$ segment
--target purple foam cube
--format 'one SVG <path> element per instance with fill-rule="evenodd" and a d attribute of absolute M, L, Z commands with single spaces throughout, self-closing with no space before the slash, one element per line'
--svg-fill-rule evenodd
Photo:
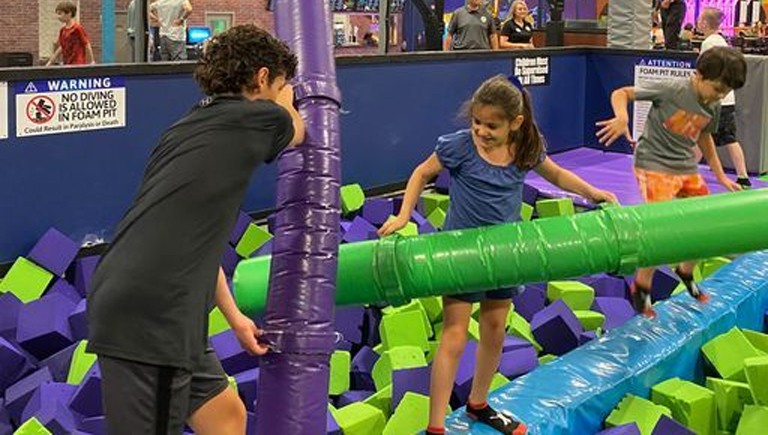
<path fill-rule="evenodd" d="M 450 172 L 445 169 L 438 173 L 434 183 L 434 186 L 437 191 L 441 193 L 448 193 L 450 186 L 451 181 Z"/>
<path fill-rule="evenodd" d="M 72 339 L 76 341 L 80 340 L 87 339 L 88 335 L 88 324 L 86 308 L 87 303 L 87 299 L 82 299 L 69 316 L 68 320 L 72 334 Z"/>
<path fill-rule="evenodd" d="M 622 325 L 636 314 L 634 309 L 626 299 L 609 297 L 596 297 L 591 308 L 593 310 L 602 313 L 606 318 L 602 329 L 610 330 Z"/>
<path fill-rule="evenodd" d="M 507 378 L 511 380 L 527 373 L 539 366 L 536 350 L 531 346 L 526 347 L 522 347 L 503 353 L 500 361 L 498 371 Z"/>
<path fill-rule="evenodd" d="M 254 368 L 234 375 L 238 388 L 238 393 L 245 405 L 248 411 L 254 411 L 253 404 L 257 397 L 260 368 Z"/>
<path fill-rule="evenodd" d="M 656 269 L 653 277 L 651 294 L 652 302 L 668 299 L 680 283 L 681 282 L 675 273 L 668 266 L 663 266 Z"/>
<path fill-rule="evenodd" d="M 373 307 L 366 308 L 366 309 L 363 327 L 363 341 L 366 346 L 374 347 L 381 342 L 379 327 L 382 317 L 380 309 Z"/>
<path fill-rule="evenodd" d="M 267 230 L 272 234 L 276 233 L 276 229 L 278 221 L 278 215 L 277 213 L 273 213 L 267 216 Z"/>
<path fill-rule="evenodd" d="M 338 351 L 346 351 L 351 353 L 353 349 L 354 345 L 353 343 L 345 339 L 340 339 L 342 340 L 338 340 L 335 344 L 335 348 L 334 349 Z"/>
<path fill-rule="evenodd" d="M 596 297 L 613 297 L 628 298 L 629 295 L 628 290 L 629 288 L 623 278 L 604 274 L 600 274 L 583 278 L 579 278 L 578 280 L 590 286 L 594 289 Z"/>
<path fill-rule="evenodd" d="M 636 423 L 632 422 L 604 430 L 595 435 L 641 435 L 639 428 Z"/>
<path fill-rule="evenodd" d="M 329 409 L 327 412 L 326 429 L 326 435 L 343 435 L 343 433 L 335 419 Z"/>
<path fill-rule="evenodd" d="M 350 243 L 358 242 L 368 240 L 371 238 L 373 232 L 374 235 L 378 229 L 374 226 L 366 220 L 359 216 L 356 216 L 351 225 L 343 237 L 343 241 Z"/>
<path fill-rule="evenodd" d="M 412 392 L 424 395 L 429 397 L 431 373 L 431 365 L 422 367 L 396 370 L 392 371 L 392 409 L 395 410 L 399 404 L 406 392 Z"/>
<path fill-rule="evenodd" d="M 4 404 L 4 399 L 0 397 L 0 434 L 13 434 L 14 430 L 11 424 L 10 417 Z"/>
<path fill-rule="evenodd" d="M 69 279 L 81 296 L 86 297 L 92 276 L 101 257 L 99 256 L 90 256 L 88 257 L 84 257 L 76 260 L 72 268 L 70 268 L 71 274 L 70 279 Z"/>
<path fill-rule="evenodd" d="M 76 424 L 76 418 L 66 406 L 76 390 L 76 386 L 63 383 L 57 383 L 53 382 L 43 384 L 33 393 L 22 412 L 21 421 L 26 421 L 34 416 L 50 431 L 54 434 L 70 434 L 75 430 Z"/>
<path fill-rule="evenodd" d="M 534 206 L 539 196 L 539 190 L 536 188 L 526 183 L 523 186 L 523 201 L 527 204 Z"/>
<path fill-rule="evenodd" d="M 76 390 L 68 404 L 70 409 L 85 418 L 95 417 L 103 415 L 101 395 L 101 372 L 97 361 L 86 374 Z"/>
<path fill-rule="evenodd" d="M 394 214 L 393 200 L 386 198 L 372 198 L 365 201 L 362 210 L 362 217 L 369 222 L 378 226 L 383 224 L 390 216 Z"/>
<path fill-rule="evenodd" d="M 374 391 L 360 390 L 350 390 L 338 396 L 335 404 L 336 408 L 341 408 L 345 406 L 356 402 L 360 402 L 366 399 L 374 393 Z"/>
<path fill-rule="evenodd" d="M 418 211 L 414 210 L 411 216 L 411 220 L 416 223 L 419 234 L 427 234 L 436 232 L 437 230 L 432 224 L 431 222 L 421 215 Z"/>
<path fill-rule="evenodd" d="M 504 353 L 523 348 L 533 348 L 532 344 L 528 341 L 524 339 L 510 335 L 507 335 L 504 340 L 502 348 L 502 353 Z"/>
<path fill-rule="evenodd" d="M 210 341 L 225 371 L 229 374 L 235 374 L 258 367 L 258 359 L 248 354 L 240 345 L 233 331 L 231 329 L 212 336 Z"/>
<path fill-rule="evenodd" d="M 766 312 L 764 314 L 764 319 L 763 332 L 768 333 L 768 310 L 766 310 Z"/>
<path fill-rule="evenodd" d="M 514 310 L 529 322 L 532 320 L 534 315 L 545 307 L 546 303 L 546 293 L 544 289 L 540 287 L 531 285 L 525 285 L 523 291 L 517 294 L 513 295 Z"/>
<path fill-rule="evenodd" d="M 579 339 L 579 345 L 582 345 L 592 340 L 597 338 L 596 332 L 594 331 L 585 331 L 580 334 Z"/>
<path fill-rule="evenodd" d="M 247 411 L 246 430 L 246 435 L 257 435 L 256 428 L 256 414 L 253 412 Z M 255 404 L 251 403 L 251 409 L 255 409 Z"/>
<path fill-rule="evenodd" d="M 365 312 L 365 308 L 358 306 L 337 308 L 335 312 L 334 323 L 335 330 L 341 334 L 345 340 L 353 343 L 360 344 L 362 343 L 362 328 Z"/>
<path fill-rule="evenodd" d="M 357 371 L 371 373 L 374 365 L 378 360 L 380 356 L 369 347 L 364 345 L 354 356 L 351 361 L 351 371 Z"/>
<path fill-rule="evenodd" d="M 274 243 L 274 238 L 268 240 L 263 244 L 255 251 L 249 256 L 252 258 L 260 256 L 269 255 L 271 254 L 273 249 Z"/>
<path fill-rule="evenodd" d="M 3 368 L 0 372 L 0 392 L 4 391 L 7 387 L 15 382 L 28 372 L 34 368 L 34 363 L 29 359 L 32 358 L 13 342 L 0 337 L 0 368 Z"/>
<path fill-rule="evenodd" d="M 663 414 L 657 422 L 651 435 L 696 435 L 696 433 L 673 419 Z"/>
<path fill-rule="evenodd" d="M 246 213 L 242 211 L 240 211 L 230 236 L 229 243 L 232 245 L 237 245 L 245 232 L 249 224 L 254 223 L 253 219 Z"/>
<path fill-rule="evenodd" d="M 221 266 L 226 276 L 232 276 L 234 272 L 237 265 L 241 259 L 235 250 L 231 245 L 227 244 L 223 253 L 221 261 Z"/>
<path fill-rule="evenodd" d="M 48 368 L 55 382 L 66 382 L 68 375 L 73 354 L 79 343 L 73 343 L 73 344 L 63 349 L 40 362 L 40 366 Z"/>
<path fill-rule="evenodd" d="M 535 315 L 532 320 L 531 325 L 532 332 L 535 338 L 541 345 L 547 353 L 560 356 L 577 347 L 579 343 L 579 335 L 583 332 L 583 328 L 575 315 L 567 305 L 561 300 L 556 300 Z"/>
<path fill-rule="evenodd" d="M 97 416 L 86 418 L 81 420 L 77 428 L 86 433 L 93 435 L 107 435 L 107 424 L 105 416 Z"/>
<path fill-rule="evenodd" d="M 29 253 L 27 258 L 57 276 L 63 276 L 67 269 L 74 259 L 77 254 L 79 248 L 78 244 L 54 228 L 50 228 L 38 241 Z"/>
<path fill-rule="evenodd" d="M 8 292 L 0 294 L 0 316 L 0 336 L 15 341 L 18 313 L 23 304 L 13 293 Z"/>
<path fill-rule="evenodd" d="M 42 384 L 52 382 L 52 377 L 47 367 L 44 367 L 19 380 L 14 384 L 8 387 L 5 391 L 5 403 L 12 422 L 19 424 L 24 408 L 37 388 Z"/>
<path fill-rule="evenodd" d="M 352 371 L 350 374 L 350 388 L 354 390 L 358 390 L 375 391 L 376 387 L 370 372 Z"/>
<path fill-rule="evenodd" d="M 78 304 L 83 298 L 78 292 L 70 283 L 63 279 L 59 278 L 54 283 L 45 293 L 46 296 L 57 294 L 61 295 L 65 297 L 75 304 Z"/>
<path fill-rule="evenodd" d="M 44 359 L 72 344 L 73 340 L 68 316 L 74 311 L 76 305 L 65 297 L 59 294 L 55 294 L 31 301 L 23 306 L 19 311 L 16 340 L 20 345 L 38 359 Z"/>
<path fill-rule="evenodd" d="M 476 363 L 477 343 L 472 340 L 468 340 L 459 362 L 454 384 L 453 393 L 451 400 L 451 405 L 454 409 L 465 405 L 470 393 Z"/>

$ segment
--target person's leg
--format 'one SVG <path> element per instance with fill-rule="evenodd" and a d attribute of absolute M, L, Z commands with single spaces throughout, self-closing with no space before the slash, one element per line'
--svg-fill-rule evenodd
<path fill-rule="evenodd" d="M 233 389 L 229 387 L 227 376 L 213 350 L 209 348 L 198 366 L 193 369 L 190 396 L 190 416 L 187 422 L 197 435 L 206 435 L 210 434 L 221 435 L 241 435 L 245 433 L 247 418 L 245 407 L 242 401 Z"/>
<path fill-rule="evenodd" d="M 160 61 L 168 61 L 172 60 L 171 47 L 171 43 L 170 39 L 166 36 L 160 36 Z"/>
<path fill-rule="evenodd" d="M 469 397 L 469 402 L 475 404 L 483 404 L 486 400 L 492 379 L 498 368 L 502 348 L 505 337 L 507 317 L 511 303 L 511 299 L 496 300 L 492 299 L 487 299 L 480 302 L 480 320 L 479 324 L 480 334 L 480 341 L 478 346 L 475 370 L 471 391 Z"/>
<path fill-rule="evenodd" d="M 675 272 L 684 284 L 690 296 L 701 302 L 708 302 L 709 296 L 701 290 L 693 280 L 693 271 L 696 265 L 695 261 L 682 262 L 675 268 Z M 685 198 L 703 196 L 709 195 L 710 192 L 704 178 L 699 174 L 683 176 L 683 186 L 678 195 L 679 198 Z"/>
<path fill-rule="evenodd" d="M 185 41 L 170 41 L 171 51 L 171 60 L 176 61 L 183 61 L 187 60 L 186 44 Z"/>
<path fill-rule="evenodd" d="M 444 429 L 445 412 L 448 407 L 458 366 L 459 360 L 463 352 L 467 338 L 467 332 L 472 309 L 472 303 L 449 297 L 443 297 L 443 333 L 433 362 L 430 386 L 430 406 L 429 429 Z"/>

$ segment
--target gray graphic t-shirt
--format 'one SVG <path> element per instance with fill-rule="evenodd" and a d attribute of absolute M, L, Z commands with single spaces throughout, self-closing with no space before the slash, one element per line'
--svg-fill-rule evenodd
<path fill-rule="evenodd" d="M 690 78 L 659 82 L 651 82 L 635 87 L 635 98 L 639 101 L 650 101 L 652 105 L 643 133 L 639 139 L 635 152 L 635 167 L 647 170 L 682 175 L 698 173 L 694 150 L 701 134 L 711 134 L 717 131 L 720 117 L 720 101 L 705 106 L 700 102 Z"/>

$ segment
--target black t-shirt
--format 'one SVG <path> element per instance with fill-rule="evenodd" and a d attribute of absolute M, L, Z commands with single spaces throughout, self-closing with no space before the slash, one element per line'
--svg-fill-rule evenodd
<path fill-rule="evenodd" d="M 532 26 L 528 23 L 524 22 L 523 26 L 519 26 L 513 19 L 511 19 L 504 23 L 501 33 L 502 36 L 507 36 L 510 43 L 530 43 L 533 30 Z"/>
<path fill-rule="evenodd" d="M 207 344 L 208 314 L 213 305 L 220 261 L 252 175 L 261 163 L 272 161 L 291 140 L 294 133 L 292 121 L 287 111 L 272 101 L 264 100 L 249 101 L 241 97 L 221 96 L 204 100 L 166 131 L 151 155 L 137 196 L 119 224 L 113 241 L 94 274 L 87 302 L 90 332 L 88 350 L 94 353 L 151 364 L 188 368 L 204 354 Z"/>

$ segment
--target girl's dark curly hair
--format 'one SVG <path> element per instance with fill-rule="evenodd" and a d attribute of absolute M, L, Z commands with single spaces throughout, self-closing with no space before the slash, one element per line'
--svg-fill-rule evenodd
<path fill-rule="evenodd" d="M 288 81 L 295 76 L 297 64 L 297 58 L 289 49 L 287 45 L 267 32 L 251 24 L 234 27 L 212 38 L 207 45 L 194 73 L 194 77 L 206 95 L 229 94 L 233 93 L 252 92 L 258 87 L 254 76 L 260 68 L 265 67 L 269 70 L 268 80 L 270 84 L 280 75 L 284 75 Z"/>

